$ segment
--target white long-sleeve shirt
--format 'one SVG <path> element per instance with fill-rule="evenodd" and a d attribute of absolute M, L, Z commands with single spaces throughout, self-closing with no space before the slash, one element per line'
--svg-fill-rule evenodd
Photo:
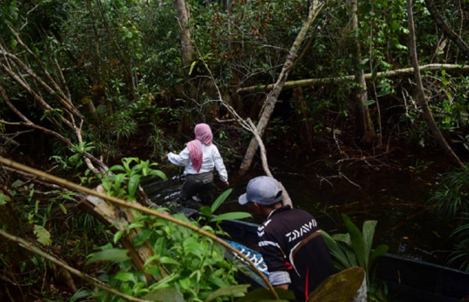
<path fill-rule="evenodd" d="M 213 171 L 214 167 L 218 171 L 221 181 L 224 182 L 228 181 L 228 176 L 227 171 L 222 158 L 217 147 L 213 143 L 209 146 L 202 144 L 203 160 L 201 168 L 199 172 L 195 170 L 191 162 L 187 146 L 181 153 L 177 154 L 171 152 L 168 154 L 168 158 L 171 163 L 176 165 L 185 167 L 184 175 L 191 174 L 198 174 Z"/>

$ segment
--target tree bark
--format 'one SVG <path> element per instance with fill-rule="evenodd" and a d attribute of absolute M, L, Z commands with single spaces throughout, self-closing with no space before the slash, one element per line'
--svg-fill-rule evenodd
<path fill-rule="evenodd" d="M 280 95 L 296 56 L 300 46 L 303 41 L 310 26 L 323 6 L 323 4 L 319 4 L 317 0 L 314 0 L 310 8 L 307 20 L 305 21 L 292 46 L 290 50 L 278 79 L 269 95 L 268 95 L 263 109 L 262 114 L 257 126 L 257 132 L 261 138 L 272 114 L 279 95 Z M 257 149 L 259 145 L 255 137 L 251 139 L 251 140 L 238 172 L 242 175 L 246 173 L 250 167 Z"/>
<path fill-rule="evenodd" d="M 466 57 L 469 59 L 469 46 L 448 26 L 436 8 L 433 0 L 426 0 L 426 6 L 427 8 L 430 12 L 435 22 L 438 26 L 450 40 L 454 42 Z M 462 15 L 461 18 L 463 17 Z"/>
<path fill-rule="evenodd" d="M 181 55 L 184 72 L 187 78 L 189 76 L 190 68 L 193 62 L 194 56 L 194 47 L 191 40 L 191 29 L 187 27 L 189 20 L 189 11 L 184 0 L 175 0 L 176 15 L 178 22 L 180 43 L 181 45 Z"/>
<path fill-rule="evenodd" d="M 437 141 L 440 146 L 452 161 L 460 167 L 463 168 L 467 168 L 453 151 L 446 141 L 439 129 L 433 117 L 424 93 L 423 86 L 419 69 L 419 66 L 416 48 L 416 41 L 415 32 L 412 9 L 412 0 L 406 0 L 407 4 L 407 9 L 409 29 L 410 52 L 413 68 L 414 66 L 414 73 L 417 86 L 418 99 L 423 111 L 431 132 Z"/>
<path fill-rule="evenodd" d="M 359 29 L 357 12 L 358 8 L 358 0 L 350 0 L 351 26 L 351 30 L 354 34 L 354 38 L 352 40 L 352 61 L 355 68 L 355 80 L 358 85 L 357 91 L 355 96 L 357 133 L 363 143 L 368 144 L 372 141 L 375 136 L 374 127 L 371 120 L 368 108 L 366 104 L 368 98 L 366 81 L 363 69 L 359 67 L 361 63 L 361 49 L 359 41 L 358 32 Z"/>

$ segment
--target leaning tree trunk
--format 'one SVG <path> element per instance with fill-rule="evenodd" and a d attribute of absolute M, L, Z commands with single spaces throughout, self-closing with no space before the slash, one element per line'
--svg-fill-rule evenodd
<path fill-rule="evenodd" d="M 407 0 L 407 9 L 409 28 L 410 52 L 413 68 L 414 66 L 415 81 L 416 79 L 418 98 L 419 102 L 422 108 L 426 119 L 429 125 L 430 130 L 440 146 L 449 157 L 452 161 L 462 168 L 467 168 L 461 161 L 458 157 L 453 151 L 444 138 L 437 125 L 433 117 L 424 93 L 423 86 L 419 69 L 417 53 L 416 48 L 416 44 L 415 31 L 412 10 L 412 0 Z"/>
<path fill-rule="evenodd" d="M 189 77 L 190 66 L 193 62 L 194 54 L 194 47 L 191 40 L 191 28 L 187 27 L 189 20 L 189 11 L 186 5 L 185 0 L 175 0 L 176 15 L 178 22 L 180 43 L 181 45 L 181 57 L 185 75 Z"/>
<path fill-rule="evenodd" d="M 433 0 L 426 0 L 426 6 L 438 26 L 451 41 L 453 41 L 464 54 L 468 59 L 469 57 L 469 46 L 447 25 L 436 8 Z M 463 18 L 463 16 L 460 17 Z"/>
<path fill-rule="evenodd" d="M 356 105 L 356 114 L 357 132 L 362 142 L 366 145 L 370 144 L 375 136 L 375 132 L 366 103 L 368 99 L 367 86 L 364 71 L 360 66 L 362 60 L 361 57 L 361 49 L 358 37 L 358 22 L 357 11 L 358 7 L 357 0 L 350 0 L 351 24 L 351 29 L 354 33 L 354 37 L 352 40 L 352 56 L 353 66 L 355 66 L 355 79 L 358 84 L 357 92 L 355 97 Z"/>
<path fill-rule="evenodd" d="M 257 126 L 257 132 L 261 138 L 272 114 L 279 95 L 288 76 L 290 70 L 293 65 L 296 56 L 300 46 L 303 41 L 310 26 L 323 6 L 323 4 L 319 4 L 318 0 L 314 0 L 310 8 L 309 14 L 290 50 L 283 67 L 278 79 L 269 95 L 268 95 L 263 108 L 262 114 Z M 239 170 L 239 174 L 245 174 L 248 170 L 252 162 L 254 156 L 259 145 L 256 138 L 254 136 L 251 140 Z"/>

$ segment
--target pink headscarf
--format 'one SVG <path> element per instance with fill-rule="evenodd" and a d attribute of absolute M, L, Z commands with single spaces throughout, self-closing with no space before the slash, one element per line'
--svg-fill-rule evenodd
<path fill-rule="evenodd" d="M 189 155 L 193 166 L 198 173 L 201 169 L 203 158 L 202 143 L 208 146 L 212 144 L 213 137 L 210 126 L 206 124 L 202 123 L 196 125 L 194 130 L 196 139 L 191 141 L 187 144 L 189 151 Z"/>

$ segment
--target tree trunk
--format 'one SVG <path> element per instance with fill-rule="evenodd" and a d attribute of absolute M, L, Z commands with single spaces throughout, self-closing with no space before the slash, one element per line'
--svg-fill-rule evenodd
<path fill-rule="evenodd" d="M 447 25 L 436 8 L 433 0 L 426 0 L 426 6 L 438 26 L 450 40 L 454 42 L 466 57 L 469 58 L 469 48 L 467 44 Z M 463 16 L 460 17 L 463 18 Z"/>
<path fill-rule="evenodd" d="M 257 132 L 261 138 L 272 114 L 279 95 L 288 76 L 291 67 L 298 52 L 300 46 L 304 39 L 309 28 L 319 12 L 323 5 L 320 5 L 317 0 L 314 0 L 310 8 L 308 17 L 303 25 L 290 50 L 279 77 L 272 90 L 267 97 L 262 113 L 262 114 L 257 126 Z M 246 173 L 250 167 L 259 144 L 254 136 L 251 140 L 238 172 L 242 175 Z"/>
<path fill-rule="evenodd" d="M 362 143 L 369 145 L 375 136 L 374 126 L 371 120 L 368 108 L 366 104 L 368 98 L 366 81 L 363 69 L 359 67 L 361 64 L 361 48 L 359 43 L 358 30 L 358 19 L 357 15 L 358 3 L 357 5 L 358 0 L 350 0 L 351 24 L 351 30 L 354 34 L 355 38 L 352 41 L 352 61 L 355 68 L 355 80 L 358 84 L 357 92 L 355 96 L 356 108 L 356 113 L 357 133 Z"/>
<path fill-rule="evenodd" d="M 423 86 L 420 73 L 418 66 L 418 60 L 416 48 L 416 43 L 415 32 L 412 9 L 412 0 L 406 0 L 407 4 L 407 9 L 409 28 L 410 52 L 413 68 L 414 66 L 415 81 L 416 79 L 418 98 L 419 102 L 422 108 L 426 119 L 429 125 L 430 130 L 440 146 L 453 162 L 457 164 L 459 167 L 466 168 L 466 167 L 461 161 L 458 157 L 453 151 L 444 138 L 437 125 L 432 115 L 431 111 L 429 107 L 424 93 Z"/>
<path fill-rule="evenodd" d="M 187 27 L 190 14 L 188 9 L 184 0 L 175 0 L 176 15 L 178 22 L 180 43 L 181 45 L 181 57 L 185 75 L 189 77 L 190 68 L 193 62 L 194 56 L 194 48 L 192 44 L 191 37 L 191 28 Z"/>

